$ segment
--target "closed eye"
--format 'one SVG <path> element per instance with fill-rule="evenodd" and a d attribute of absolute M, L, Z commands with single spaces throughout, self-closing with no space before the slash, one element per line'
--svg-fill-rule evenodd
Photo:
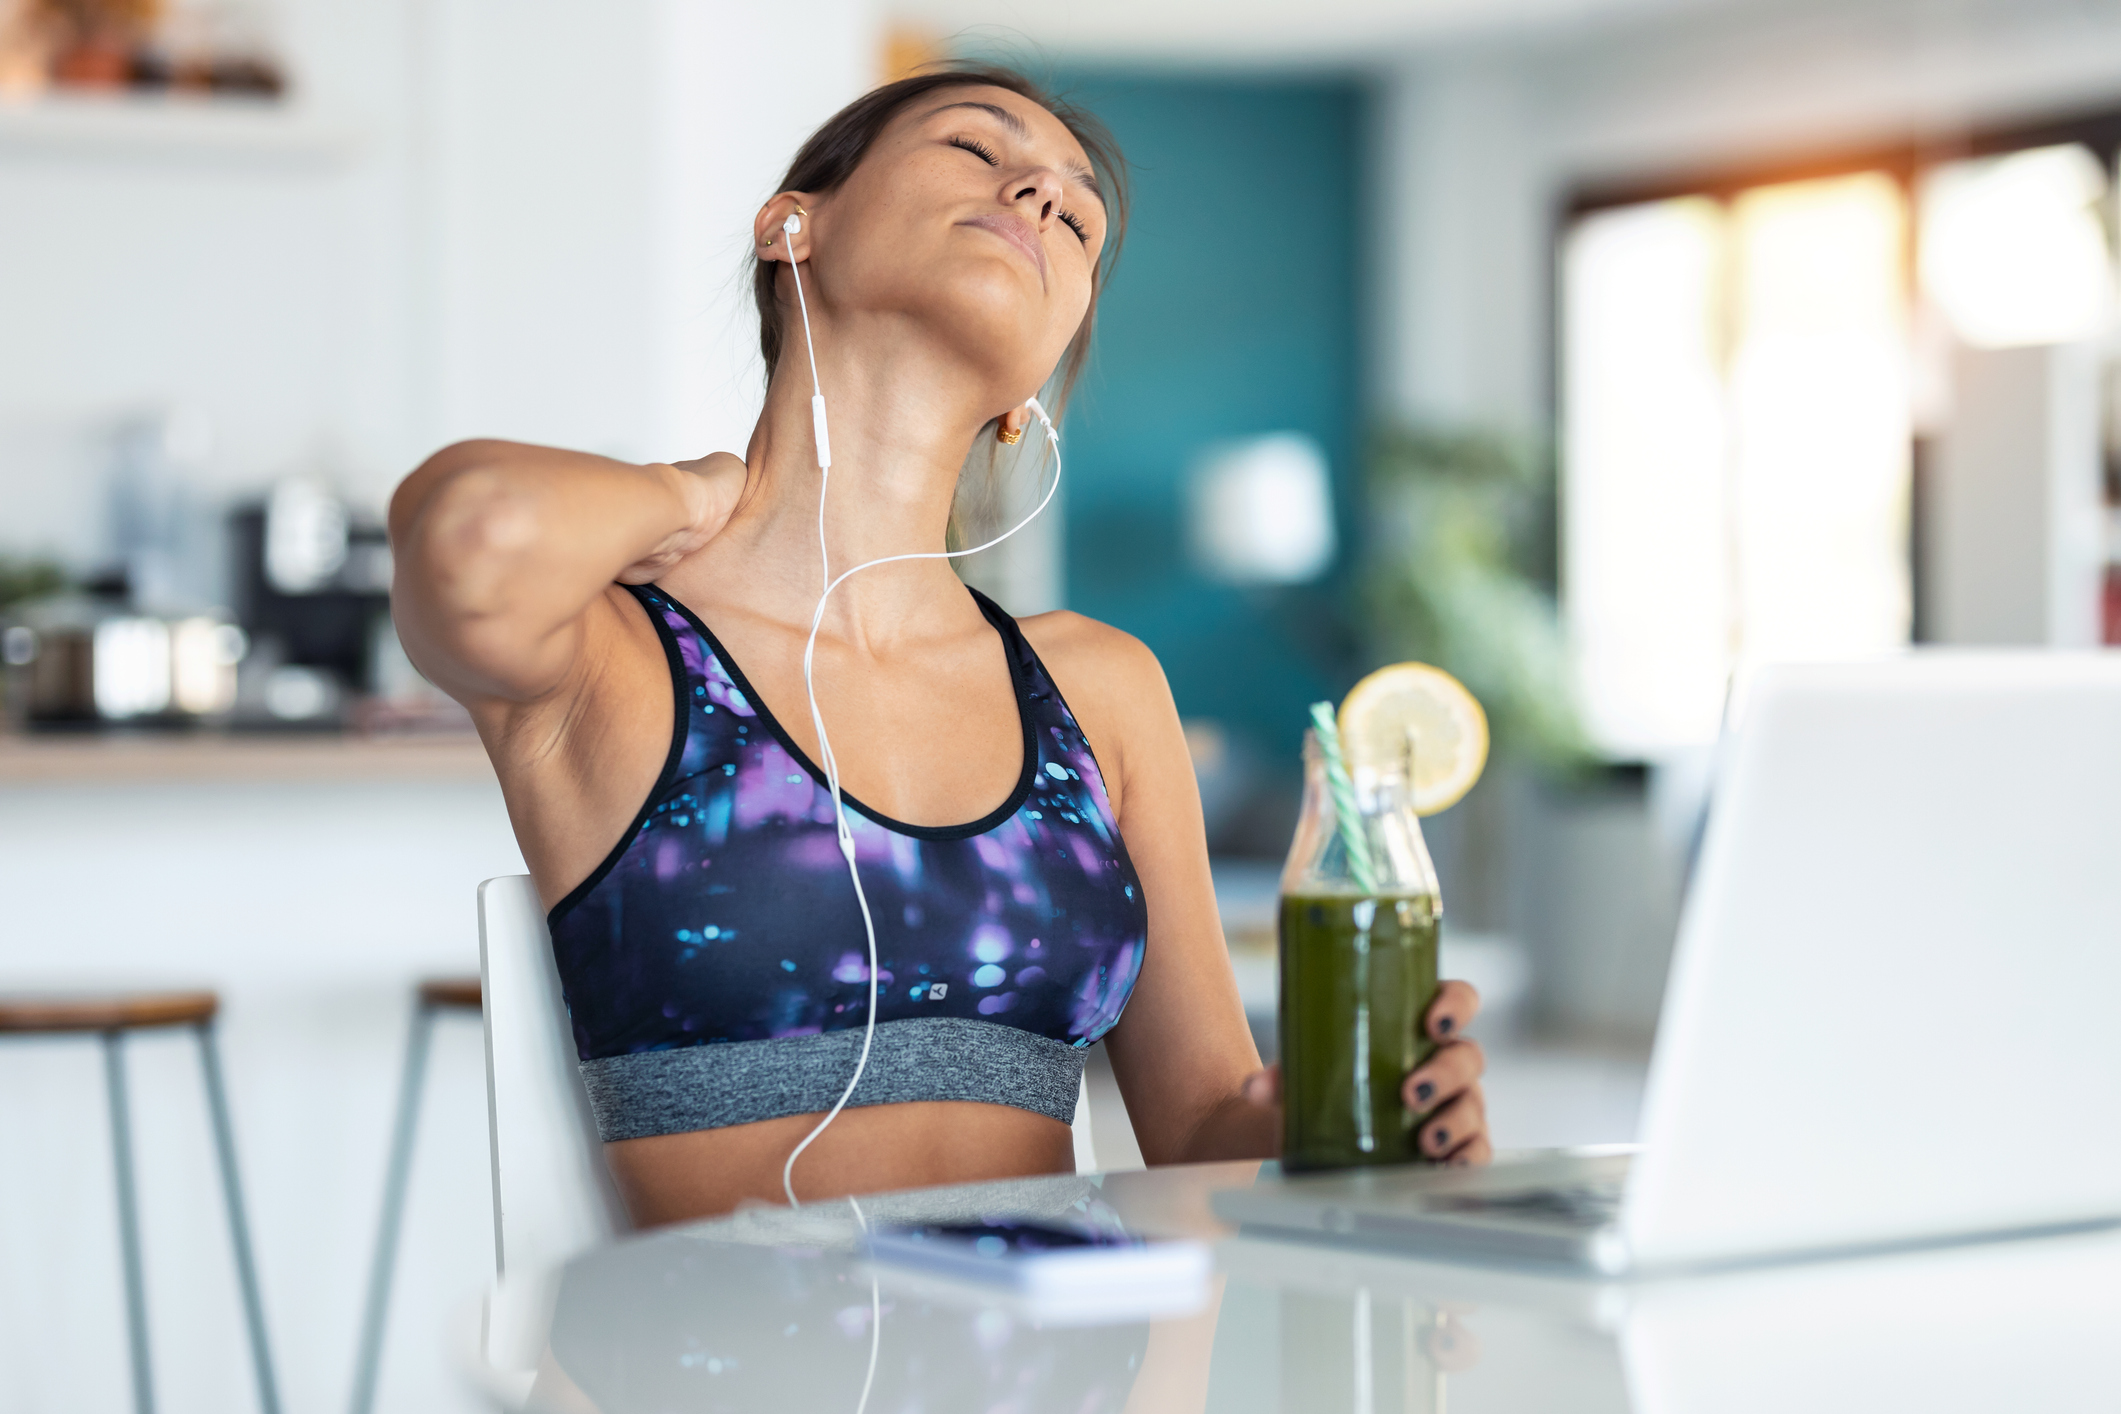
<path fill-rule="evenodd" d="M 1058 219 L 1069 226 L 1075 233 L 1083 244 L 1087 245 L 1087 231 L 1082 219 L 1070 211 L 1062 210 L 1058 212 Z"/>

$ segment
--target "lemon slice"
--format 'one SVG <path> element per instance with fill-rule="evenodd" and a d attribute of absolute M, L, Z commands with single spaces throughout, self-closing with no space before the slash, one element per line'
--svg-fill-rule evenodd
<path fill-rule="evenodd" d="M 1381 667 L 1358 682 L 1340 705 L 1338 723 L 1344 749 L 1356 769 L 1396 764 L 1404 758 L 1410 729 L 1415 739 L 1412 790 L 1415 813 L 1425 816 L 1439 813 L 1459 801 L 1481 777 L 1490 744 L 1487 721 L 1480 704 L 1458 680 L 1438 668 L 1414 661 Z"/>

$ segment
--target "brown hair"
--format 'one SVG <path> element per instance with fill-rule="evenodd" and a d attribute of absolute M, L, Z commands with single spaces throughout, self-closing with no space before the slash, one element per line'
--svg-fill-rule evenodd
<path fill-rule="evenodd" d="M 1059 365 L 1059 386 L 1052 411 L 1057 417 L 1087 360 L 1098 297 L 1116 259 L 1127 223 L 1128 195 L 1124 160 L 1111 134 L 1096 117 L 1051 94 L 1031 78 L 1015 70 L 981 63 L 950 61 L 864 93 L 820 126 L 801 147 L 775 190 L 820 193 L 834 191 L 850 177 L 880 134 L 907 105 L 924 95 L 944 88 L 991 86 L 1017 94 L 1049 111 L 1083 147 L 1099 184 L 1107 216 L 1107 236 L 1097 265 L 1092 271 L 1090 300 L 1082 321 Z M 760 344 L 769 381 L 786 346 L 784 310 L 776 296 L 777 262 L 758 262 L 754 253 L 753 290 L 760 321 Z"/>

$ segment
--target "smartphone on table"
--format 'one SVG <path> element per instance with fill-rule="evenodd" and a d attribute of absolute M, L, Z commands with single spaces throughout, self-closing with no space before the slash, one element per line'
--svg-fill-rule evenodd
<path fill-rule="evenodd" d="M 1031 1298 L 1084 1299 L 1106 1294 L 1137 1297 L 1152 1291 L 1186 1292 L 1204 1287 L 1212 1265 L 1208 1247 L 1198 1241 L 1148 1238 L 1137 1234 L 1091 1231 L 1010 1220 L 987 1220 L 975 1223 L 879 1227 L 870 1234 L 867 1251 L 874 1262 L 997 1286 Z"/>

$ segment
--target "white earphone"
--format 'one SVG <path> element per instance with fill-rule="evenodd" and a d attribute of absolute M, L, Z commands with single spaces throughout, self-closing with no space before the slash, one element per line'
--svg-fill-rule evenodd
<path fill-rule="evenodd" d="M 819 381 L 805 295 L 791 241 L 787 258 L 795 282 L 813 388 L 812 406 L 814 438 L 821 477 L 818 524 L 823 583 L 804 650 L 803 671 L 807 698 L 833 805 L 839 847 L 848 867 L 868 939 L 868 1000 L 862 1045 L 855 1071 L 835 1105 L 789 1155 L 783 1173 L 783 1188 L 791 1207 L 800 1207 L 792 1186 L 792 1170 L 797 1158 L 820 1136 L 851 1099 L 866 1068 L 875 1032 L 879 965 L 875 926 L 857 866 L 855 847 L 842 795 L 840 774 L 816 698 L 813 665 L 816 640 L 830 595 L 853 574 L 879 565 L 902 561 L 964 557 L 989 549 L 1023 529 L 1050 505 L 1058 487 L 1061 471 L 1058 434 L 1052 420 L 1037 398 L 1027 399 L 1027 405 L 1043 425 L 1054 456 L 1054 476 L 1035 508 L 1012 528 L 980 545 L 956 551 L 906 553 L 881 557 L 854 566 L 833 577 L 824 527 L 831 458 L 826 406 Z M 799 208 L 785 219 L 780 228 L 791 237 L 802 230 Z"/>

